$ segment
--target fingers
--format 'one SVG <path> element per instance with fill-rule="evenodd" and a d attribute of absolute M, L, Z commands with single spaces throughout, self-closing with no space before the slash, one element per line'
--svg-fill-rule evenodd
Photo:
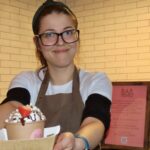
<path fill-rule="evenodd" d="M 59 135 L 56 141 L 56 143 L 54 147 L 54 150 L 73 150 L 73 148 L 75 144 L 75 139 L 73 134 L 69 132 L 65 132 L 67 133 L 63 133 Z"/>

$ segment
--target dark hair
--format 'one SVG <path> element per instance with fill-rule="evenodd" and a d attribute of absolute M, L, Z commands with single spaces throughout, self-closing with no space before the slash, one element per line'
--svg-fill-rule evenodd
<path fill-rule="evenodd" d="M 75 15 L 70 9 L 68 6 L 61 2 L 51 1 L 53 0 L 48 0 L 44 3 L 38 8 L 33 18 L 32 25 L 32 27 L 34 34 L 38 34 L 39 30 L 40 21 L 42 17 L 46 16 L 47 14 L 51 14 L 52 12 L 63 13 L 67 15 L 71 16 L 75 26 L 77 29 L 78 23 L 77 19 Z"/>
<path fill-rule="evenodd" d="M 48 0 L 42 4 L 37 10 L 33 18 L 32 24 L 32 28 L 35 35 L 39 33 L 40 21 L 42 18 L 43 17 L 54 12 L 61 13 L 68 15 L 71 17 L 74 23 L 76 30 L 78 26 L 78 22 L 76 17 L 74 13 L 70 10 L 68 6 L 61 2 L 51 1 L 53 0 Z M 47 67 L 47 63 L 42 53 L 37 48 L 36 50 L 36 55 L 39 60 L 40 60 L 42 67 L 43 68 Z M 37 44 L 38 44 L 38 40 L 37 38 L 35 39 Z"/>

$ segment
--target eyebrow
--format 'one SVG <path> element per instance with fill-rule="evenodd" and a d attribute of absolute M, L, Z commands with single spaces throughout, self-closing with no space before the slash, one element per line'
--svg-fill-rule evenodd
<path fill-rule="evenodd" d="M 75 27 L 71 26 L 67 26 L 69 27 L 65 27 L 64 29 L 73 29 Z"/>
<path fill-rule="evenodd" d="M 53 29 L 48 29 L 43 32 L 41 33 L 49 32 L 47 31 L 55 32 L 57 32 Z M 69 27 L 65 27 L 64 30 L 70 29 L 74 29 L 74 27 L 72 26 L 67 26 Z"/>

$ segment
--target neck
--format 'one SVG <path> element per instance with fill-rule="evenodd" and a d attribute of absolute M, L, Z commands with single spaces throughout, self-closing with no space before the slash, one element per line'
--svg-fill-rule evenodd
<path fill-rule="evenodd" d="M 64 84 L 68 82 L 73 79 L 74 65 L 75 64 L 65 67 L 56 67 L 48 66 L 48 68 L 50 76 L 51 83 L 54 85 L 59 85 Z"/>

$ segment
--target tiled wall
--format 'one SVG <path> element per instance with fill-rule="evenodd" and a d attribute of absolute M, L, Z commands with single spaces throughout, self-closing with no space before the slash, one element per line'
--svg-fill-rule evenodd
<path fill-rule="evenodd" d="M 81 39 L 80 62 L 80 66 L 87 69 L 91 70 L 96 71 L 102 70 L 106 72 L 113 81 L 146 80 L 150 81 L 150 0 L 75 0 L 67 0 L 68 4 L 70 2 L 72 7 L 75 11 L 79 19 L 80 28 L 81 32 Z"/>
<path fill-rule="evenodd" d="M 3 99 L 6 92 L 11 79 L 18 73 L 21 71 L 28 70 L 32 70 L 37 68 L 37 63 L 38 65 L 35 55 L 35 48 L 33 42 L 33 35 L 31 26 L 32 18 L 34 12 L 37 7 L 42 2 L 39 0 L 0 0 L 0 101 Z"/>
<path fill-rule="evenodd" d="M 79 27 L 81 34 L 81 44 L 79 54 L 77 58 L 77 62 L 81 67 L 91 71 L 105 71 L 112 81 L 123 81 L 150 80 L 150 0 L 61 0 L 66 3 L 73 9 L 77 16 L 79 21 Z M 33 14 L 38 5 L 42 3 L 43 0 L 0 0 L 0 99 L 3 98 L 10 81 L 14 76 L 14 75 L 23 70 L 36 69 L 38 65 L 35 56 L 34 43 L 33 45 L 32 36 L 33 36 L 31 27 L 32 17 Z"/>

